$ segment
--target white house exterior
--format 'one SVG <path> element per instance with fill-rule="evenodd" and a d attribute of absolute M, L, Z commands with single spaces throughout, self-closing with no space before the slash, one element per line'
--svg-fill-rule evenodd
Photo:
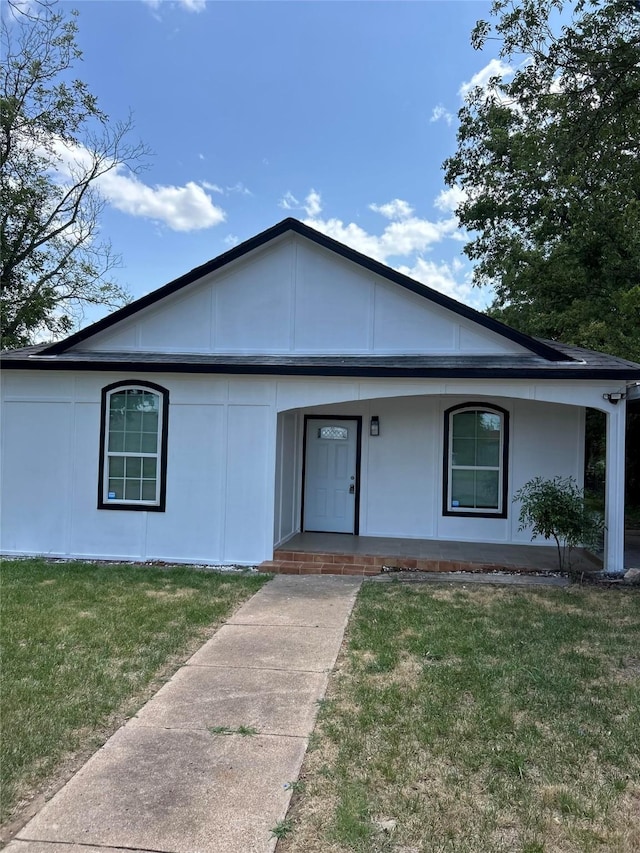
<path fill-rule="evenodd" d="M 271 559 L 274 549 L 300 530 L 322 530 L 371 536 L 530 544 L 529 532 L 518 530 L 518 507 L 511 502 L 514 492 L 535 475 L 583 477 L 585 407 L 603 410 L 607 417 L 606 570 L 623 571 L 625 393 L 640 380 L 640 366 L 613 357 L 530 338 L 480 314 L 294 221 L 289 219 L 58 344 L 13 351 L 2 357 L 2 553 L 92 558 L 252 564 Z"/>

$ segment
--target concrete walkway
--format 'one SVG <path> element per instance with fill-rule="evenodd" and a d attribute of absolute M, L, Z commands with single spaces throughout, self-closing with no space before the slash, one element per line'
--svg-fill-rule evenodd
<path fill-rule="evenodd" d="M 18 834 L 5 849 L 7 853 L 132 853 L 264 853 L 275 850 L 271 829 L 285 817 L 291 794 L 289 784 L 297 779 L 317 711 L 317 701 L 323 697 L 361 581 L 355 577 L 318 576 L 296 577 L 278 576 L 244 604 L 139 712 L 121 728 Z M 239 727 L 257 731 L 253 734 L 237 734 Z"/>

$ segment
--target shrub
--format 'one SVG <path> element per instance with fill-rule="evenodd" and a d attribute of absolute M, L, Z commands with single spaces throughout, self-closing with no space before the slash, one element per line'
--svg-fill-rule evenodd
<path fill-rule="evenodd" d="M 571 553 L 574 548 L 580 546 L 594 550 L 600 548 L 602 535 L 605 528 L 604 520 L 601 514 L 588 508 L 586 504 L 584 492 L 572 477 L 567 478 L 555 477 L 551 481 L 536 476 L 515 493 L 513 500 L 521 503 L 519 519 L 520 523 L 520 530 L 530 528 L 532 541 L 540 535 L 547 539 L 554 538 L 557 548 L 560 571 L 571 571 Z"/>

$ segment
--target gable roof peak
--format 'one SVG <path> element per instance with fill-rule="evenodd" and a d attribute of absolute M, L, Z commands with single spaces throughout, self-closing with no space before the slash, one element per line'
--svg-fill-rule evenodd
<path fill-rule="evenodd" d="M 41 354 L 57 355 L 126 319 L 169 296 L 201 278 L 218 270 L 277 239 L 288 232 L 292 232 L 337 255 L 462 317 L 517 344 L 551 362 L 573 361 L 572 357 L 566 352 L 538 339 L 531 337 L 439 292 L 344 244 L 293 217 L 287 217 L 274 225 L 157 289 L 119 309 L 101 320 L 44 349 Z"/>

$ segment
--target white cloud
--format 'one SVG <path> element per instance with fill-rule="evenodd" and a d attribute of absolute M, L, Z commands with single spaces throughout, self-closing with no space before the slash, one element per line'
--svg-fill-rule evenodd
<path fill-rule="evenodd" d="M 127 214 L 150 219 L 159 222 L 176 231 L 188 231 L 205 229 L 223 222 L 226 217 L 225 212 L 215 205 L 203 186 L 191 181 L 182 186 L 164 185 L 149 186 L 119 164 L 96 179 L 94 185 L 97 190 L 111 206 Z M 53 146 L 57 161 L 51 165 L 62 185 L 86 168 L 91 159 L 91 152 L 81 146 L 70 146 L 59 140 L 55 140 Z"/>
<path fill-rule="evenodd" d="M 304 219 L 304 223 L 366 255 L 386 264 L 442 293 L 481 310 L 489 304 L 491 295 L 472 286 L 470 266 L 455 257 L 450 262 L 434 260 L 423 256 L 445 240 L 465 240 L 455 216 L 451 215 L 433 221 L 418 217 L 408 202 L 400 199 L 394 199 L 386 204 L 370 204 L 369 208 L 389 220 L 380 233 L 371 233 L 355 222 L 346 222 L 334 217 L 325 219 L 317 215 Z M 442 191 L 434 203 L 446 213 L 452 213 L 460 193 L 457 189 Z M 304 206 L 290 193 L 286 193 L 279 206 L 287 205 L 286 209 L 299 209 Z"/>
<path fill-rule="evenodd" d="M 408 218 L 414 212 L 412 207 L 406 201 L 399 199 L 395 199 L 390 202 L 380 205 L 373 203 L 369 205 L 369 209 L 382 215 L 391 220 L 400 220 Z"/>
<path fill-rule="evenodd" d="M 437 122 L 441 120 L 445 121 L 447 125 L 451 126 L 454 120 L 453 114 L 447 110 L 441 103 L 433 109 L 431 117 L 429 122 Z"/>
<path fill-rule="evenodd" d="M 317 216 L 322 211 L 321 196 L 318 192 L 313 189 L 311 189 L 305 199 L 304 205 L 304 209 L 308 216 L 313 217 Z"/>
<path fill-rule="evenodd" d="M 463 82 L 459 90 L 459 95 L 463 99 L 478 86 L 488 92 L 490 78 L 512 74 L 514 69 L 510 66 L 497 59 L 493 59 L 479 71 L 467 82 Z"/>
<path fill-rule="evenodd" d="M 336 218 L 326 219 L 306 219 L 306 224 L 366 255 L 391 266 L 400 272 L 426 285 L 459 301 L 481 310 L 489 304 L 491 295 L 472 286 L 470 268 L 457 259 L 450 262 L 432 260 L 421 256 L 421 252 L 426 251 L 445 237 L 456 237 L 457 222 L 454 218 L 435 223 L 415 218 L 388 225 L 380 235 L 371 234 L 355 223 L 346 223 Z M 390 258 L 409 258 L 409 263 L 389 264 Z"/>
<path fill-rule="evenodd" d="M 291 211 L 296 210 L 304 211 L 310 217 L 315 217 L 322 211 L 321 199 L 321 195 L 313 189 L 311 189 L 302 203 L 288 190 L 279 201 L 278 206 L 285 210 Z"/>
<path fill-rule="evenodd" d="M 296 197 L 288 190 L 283 197 L 278 201 L 278 206 L 286 210 L 301 209 L 300 203 Z"/>
<path fill-rule="evenodd" d="M 457 185 L 441 191 L 434 202 L 434 206 L 438 209 L 444 212 L 449 212 L 453 213 L 467 198 L 467 192 Z"/>
<path fill-rule="evenodd" d="M 171 0 L 177 5 L 187 11 L 197 13 L 204 11 L 206 7 L 206 0 Z M 158 9 L 168 0 L 143 0 L 143 2 L 154 10 Z"/>
<path fill-rule="evenodd" d="M 322 219 L 311 217 L 304 222 L 312 227 L 357 250 L 384 263 L 395 257 L 405 257 L 428 250 L 435 244 L 454 233 L 459 225 L 454 217 L 436 222 L 414 217 L 398 222 L 393 222 L 386 226 L 380 235 L 371 234 L 355 223 L 345 223 L 338 218 Z"/>
<path fill-rule="evenodd" d="M 191 180 L 182 186 L 158 185 L 151 187 L 140 181 L 137 177 L 125 174 L 117 167 L 99 179 L 98 185 L 101 192 L 112 206 L 127 214 L 151 219 L 163 223 L 175 231 L 185 231 L 201 230 L 222 223 L 226 217 L 222 209 L 213 204 L 212 199 L 201 186 Z"/>
<path fill-rule="evenodd" d="M 216 193 L 223 194 L 224 192 L 223 188 L 216 184 L 206 181 L 201 181 L 200 183 L 202 187 L 206 189 Z"/>
<path fill-rule="evenodd" d="M 223 243 L 230 249 L 239 244 L 239 239 L 236 235 L 230 234 L 224 238 Z"/>
<path fill-rule="evenodd" d="M 192 12 L 198 13 L 204 11 L 206 6 L 206 0 L 178 0 L 179 5 L 180 5 L 186 10 Z"/>
<path fill-rule="evenodd" d="M 450 264 L 443 262 L 439 263 L 419 257 L 413 265 L 404 265 L 397 267 L 398 271 L 458 301 L 480 310 L 486 308 L 490 301 L 487 293 L 476 288 L 471 284 L 471 271 L 463 272 L 463 265 L 456 261 Z"/>
<path fill-rule="evenodd" d="M 250 196 L 253 194 L 242 182 L 237 182 L 235 185 L 226 187 L 226 191 L 229 193 L 237 193 L 241 195 Z"/>

